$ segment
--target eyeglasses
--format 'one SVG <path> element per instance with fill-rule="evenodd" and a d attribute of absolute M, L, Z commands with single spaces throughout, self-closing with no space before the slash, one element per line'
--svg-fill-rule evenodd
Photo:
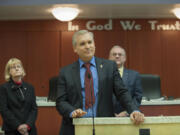
<path fill-rule="evenodd" d="M 9 68 L 11 69 L 17 69 L 15 68 L 20 69 L 23 67 L 20 65 L 14 65 Z"/>
<path fill-rule="evenodd" d="M 118 55 L 119 56 L 126 56 L 124 54 L 120 53 L 114 53 L 111 55 L 116 56 Z"/>

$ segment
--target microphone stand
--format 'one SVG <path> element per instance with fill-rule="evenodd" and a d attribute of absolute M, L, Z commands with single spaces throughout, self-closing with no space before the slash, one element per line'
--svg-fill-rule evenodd
<path fill-rule="evenodd" d="M 94 117 L 94 111 L 93 102 L 92 89 L 91 80 L 91 76 L 92 75 L 88 74 L 88 78 L 90 79 L 90 85 L 91 95 L 91 99 L 92 111 L 92 115 L 93 125 L 92 123 L 93 127 L 93 135 L 95 135 L 95 130 Z"/>

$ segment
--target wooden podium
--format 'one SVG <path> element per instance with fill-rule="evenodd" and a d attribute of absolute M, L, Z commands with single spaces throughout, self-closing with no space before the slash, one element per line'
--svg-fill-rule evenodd
<path fill-rule="evenodd" d="M 100 118 L 95 118 L 94 123 L 95 121 L 95 135 L 180 135 L 180 116 L 169 116 L 167 117 L 161 116 L 157 117 L 145 117 L 145 120 L 143 124 L 139 125 L 138 126 L 133 124 L 129 117 L 123 118 L 108 117 Z M 75 135 L 92 135 L 92 118 L 75 118 L 74 120 L 73 118 L 73 123 L 75 126 Z M 145 133 L 139 134 L 141 133 L 139 132 L 147 132 Z M 150 134 L 146 133 L 149 132 L 150 132 Z"/>

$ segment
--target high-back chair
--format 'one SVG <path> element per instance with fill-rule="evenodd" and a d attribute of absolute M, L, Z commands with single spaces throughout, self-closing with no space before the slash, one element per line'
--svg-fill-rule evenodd
<path fill-rule="evenodd" d="M 50 77 L 49 84 L 49 89 L 48 100 L 55 101 L 57 96 L 57 88 L 58 76 L 56 76 L 51 78 Z"/>
<path fill-rule="evenodd" d="M 143 97 L 147 98 L 148 99 L 156 99 L 161 97 L 161 83 L 160 76 L 156 75 L 148 74 L 140 74 L 142 84 L 143 90 Z"/>

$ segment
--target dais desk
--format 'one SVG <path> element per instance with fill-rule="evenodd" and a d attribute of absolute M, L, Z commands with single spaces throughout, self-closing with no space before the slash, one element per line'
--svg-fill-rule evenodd
<path fill-rule="evenodd" d="M 160 135 L 158 134 L 165 135 L 179 135 L 180 133 L 180 116 L 172 116 L 164 117 L 160 116 L 158 117 L 145 117 L 145 120 L 143 124 L 136 126 L 138 125 L 134 125 L 130 119 L 131 118 L 125 117 L 127 118 L 117 118 L 113 117 L 103 118 L 95 118 L 95 134 L 100 135 L 139 135 L 139 130 L 142 129 L 149 129 L 150 131 L 150 135 Z M 92 118 L 75 118 L 77 119 L 73 119 L 73 123 L 75 126 L 75 135 L 92 135 Z"/>
<path fill-rule="evenodd" d="M 59 133 L 62 118 L 57 111 L 55 107 L 55 102 L 39 101 L 37 101 L 38 109 L 38 117 L 36 123 L 37 128 L 38 132 L 38 135 L 58 135 Z M 168 101 L 142 101 L 142 104 L 140 108 L 141 110 L 145 115 L 146 116 L 173 116 L 180 115 L 180 100 L 172 100 Z M 0 116 L 0 128 L 2 124 L 2 120 Z"/>
<path fill-rule="evenodd" d="M 146 116 L 162 116 L 160 115 L 165 116 L 176 116 L 180 115 L 180 100 L 159 100 L 161 101 L 156 100 L 153 100 L 149 101 L 142 101 L 142 103 L 140 107 L 140 109 L 145 115 Z"/>

